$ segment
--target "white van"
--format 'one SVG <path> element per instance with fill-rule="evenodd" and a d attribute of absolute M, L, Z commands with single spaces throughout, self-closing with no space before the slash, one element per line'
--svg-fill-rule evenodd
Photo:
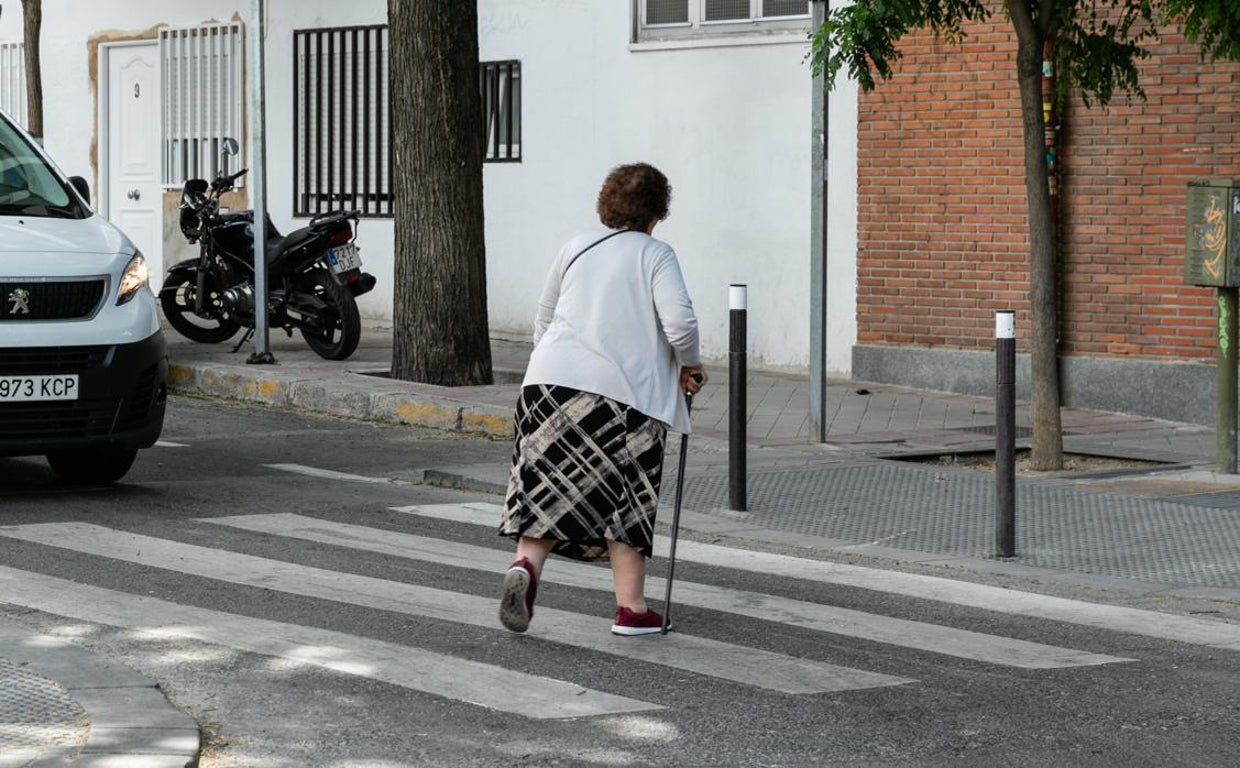
<path fill-rule="evenodd" d="M 69 482 L 87 484 L 114 483 L 130 469 L 138 450 L 153 445 L 161 433 L 165 410 L 168 368 L 167 351 L 143 256 L 121 232 L 89 207 L 89 189 L 81 177 L 67 178 L 25 132 L 0 113 L 0 456 L 45 455 L 54 472 Z"/>

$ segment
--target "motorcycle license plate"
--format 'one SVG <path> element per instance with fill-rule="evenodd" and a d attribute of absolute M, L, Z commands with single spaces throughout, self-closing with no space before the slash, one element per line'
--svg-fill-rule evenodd
<path fill-rule="evenodd" d="M 78 375 L 33 375 L 31 376 L 0 376 L 0 402 L 39 401 L 78 400 Z"/>
<path fill-rule="evenodd" d="M 360 269 L 362 263 L 358 247 L 351 243 L 336 248 L 328 249 L 327 254 L 328 263 L 333 273 L 341 274 L 354 269 Z"/>

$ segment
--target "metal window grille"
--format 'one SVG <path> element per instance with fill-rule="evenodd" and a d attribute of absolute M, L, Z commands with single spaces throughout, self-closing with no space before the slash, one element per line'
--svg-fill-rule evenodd
<path fill-rule="evenodd" d="M 689 3 L 685 0 L 645 0 L 645 24 L 650 25 L 675 24 L 687 24 L 689 20 Z"/>
<path fill-rule="evenodd" d="M 521 161 L 520 133 L 521 91 L 520 62 L 515 61 L 483 62 L 480 68 L 480 85 L 482 92 L 486 145 L 484 160 L 496 162 Z"/>
<path fill-rule="evenodd" d="M 294 31 L 294 216 L 310 216 L 344 208 L 361 210 L 363 216 L 390 217 L 393 213 L 390 95 L 388 86 L 389 40 L 387 25 Z M 520 161 L 521 114 L 520 61 L 482 62 L 479 75 L 484 114 L 485 160 L 500 162 Z"/>
<path fill-rule="evenodd" d="M 366 216 L 392 216 L 392 169 L 390 103 L 388 88 L 388 27 L 384 25 L 294 31 L 295 83 L 293 99 L 296 122 L 294 137 L 294 215 L 309 216 L 343 208 L 360 210 Z"/>
<path fill-rule="evenodd" d="M 810 13 L 805 0 L 763 0 L 762 4 L 761 15 L 765 18 L 789 16 L 803 16 Z"/>
<path fill-rule="evenodd" d="M 689 27 L 691 31 L 708 32 L 705 25 L 712 27 L 734 23 L 758 21 L 768 25 L 810 17 L 809 0 L 635 0 L 635 7 L 640 9 L 640 26 L 644 28 L 655 27 Z M 722 27 L 713 31 L 723 31 Z"/>
<path fill-rule="evenodd" d="M 746 20 L 750 18 L 751 13 L 750 0 L 705 0 L 704 7 L 704 21 L 723 21 Z"/>
<path fill-rule="evenodd" d="M 27 127 L 27 101 L 26 74 L 24 56 L 24 44 L 20 42 L 0 43 L 0 107 L 23 127 Z"/>
<path fill-rule="evenodd" d="M 212 178 L 223 168 L 222 143 L 224 138 L 243 138 L 242 79 L 244 59 L 242 22 L 233 22 L 186 28 L 163 28 L 159 35 L 163 103 L 162 114 L 164 151 L 162 161 L 163 184 L 167 187 L 178 187 L 188 178 Z"/>

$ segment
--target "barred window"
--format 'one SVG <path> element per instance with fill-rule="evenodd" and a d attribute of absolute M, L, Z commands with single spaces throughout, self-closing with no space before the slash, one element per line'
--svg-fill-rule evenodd
<path fill-rule="evenodd" d="M 653 39 L 746 33 L 797 32 L 808 31 L 810 16 L 809 0 L 632 0 L 638 39 Z"/>
<path fill-rule="evenodd" d="M 358 209 L 366 216 L 392 216 L 392 171 L 390 103 L 388 88 L 388 26 L 372 26 L 294 31 L 295 71 L 293 107 L 296 118 L 294 137 L 294 216 L 309 216 L 340 209 Z"/>
<path fill-rule="evenodd" d="M 521 160 L 520 133 L 521 97 L 520 61 L 515 61 L 481 63 L 480 72 L 486 144 L 484 161 L 517 161 Z"/>
<path fill-rule="evenodd" d="M 0 107 L 22 127 L 27 127 L 27 99 L 24 45 L 20 42 L 0 42 Z"/>
<path fill-rule="evenodd" d="M 388 86 L 389 36 L 386 24 L 356 27 L 302 30 L 294 31 L 294 215 L 303 217 L 343 209 L 359 209 L 364 216 L 389 217 L 393 216 L 393 175 L 391 98 Z M 483 62 L 478 73 L 483 105 L 483 129 L 486 161 L 513 162 L 521 160 L 520 61 Z"/>
<path fill-rule="evenodd" d="M 222 167 L 223 140 L 230 137 L 239 140 L 243 137 L 243 23 L 234 22 L 186 28 L 163 28 L 159 34 L 163 107 L 162 122 L 163 153 L 162 162 L 162 180 L 166 188 L 180 187 L 188 178 L 213 178 Z"/>

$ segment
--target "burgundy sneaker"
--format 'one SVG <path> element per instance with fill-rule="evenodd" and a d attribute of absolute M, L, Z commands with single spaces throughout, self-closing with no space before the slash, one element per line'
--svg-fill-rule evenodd
<path fill-rule="evenodd" d="M 655 611 L 648 609 L 643 613 L 636 613 L 626 607 L 618 607 L 611 631 L 614 634 L 625 636 L 634 636 L 661 633 L 663 617 Z"/>
<path fill-rule="evenodd" d="M 520 558 L 511 565 L 505 575 L 499 615 L 502 625 L 513 632 L 525 632 L 533 615 L 533 608 L 537 587 L 537 579 L 534 573 L 534 569 L 527 558 Z"/>

